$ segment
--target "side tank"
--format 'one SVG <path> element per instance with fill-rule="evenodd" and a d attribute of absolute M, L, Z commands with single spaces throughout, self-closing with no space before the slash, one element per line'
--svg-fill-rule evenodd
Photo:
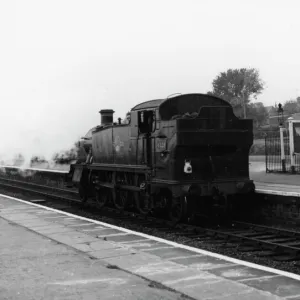
<path fill-rule="evenodd" d="M 112 116 L 106 124 L 103 120 L 101 116 L 102 124 L 94 129 L 92 133 L 92 147 L 93 163 L 125 165 L 149 165 L 151 160 L 151 146 L 149 142 L 148 132 L 148 128 L 143 128 L 141 118 L 142 118 L 152 126 L 152 121 L 149 121 L 153 115 L 153 111 L 151 110 L 148 113 L 143 111 L 143 117 L 141 117 L 141 112 L 137 111 L 132 111 L 127 114 L 127 119 L 125 124 L 121 122 L 120 118 L 118 123 L 112 123 Z M 104 110 L 106 114 L 110 111 L 111 115 L 114 114 L 112 110 Z M 100 114 L 104 113 L 100 110 Z"/>

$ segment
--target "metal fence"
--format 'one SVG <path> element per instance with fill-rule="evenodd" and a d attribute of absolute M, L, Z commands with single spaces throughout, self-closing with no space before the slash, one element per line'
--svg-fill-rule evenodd
<path fill-rule="evenodd" d="M 294 171 L 295 173 L 299 173 L 300 175 L 300 153 L 296 153 L 295 156 L 295 164 Z"/>
<path fill-rule="evenodd" d="M 280 137 L 280 131 L 272 132 L 268 133 L 265 138 L 265 150 L 266 168 L 266 172 L 291 172 L 290 148 L 289 145 L 289 135 L 287 130 L 283 132 L 284 155 L 282 156 Z"/>

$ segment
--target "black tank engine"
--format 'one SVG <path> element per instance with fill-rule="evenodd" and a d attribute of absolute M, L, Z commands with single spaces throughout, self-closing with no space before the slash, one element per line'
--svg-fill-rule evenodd
<path fill-rule="evenodd" d="M 123 122 L 113 123 L 113 110 L 101 110 L 101 125 L 90 130 L 81 143 L 80 155 L 77 163 L 72 165 L 69 174 L 73 184 L 78 187 L 83 201 L 91 197 L 96 199 L 99 209 L 111 201 L 118 209 L 123 209 L 128 206 L 135 206 L 141 213 L 156 212 L 162 212 L 168 214 L 174 221 L 179 221 L 193 214 L 202 214 L 215 208 L 228 211 L 232 199 L 239 195 L 252 193 L 255 187 L 253 181 L 249 179 L 249 151 L 253 141 L 252 120 L 241 120 L 236 117 L 230 104 L 223 100 L 216 97 L 204 94 L 185 94 L 165 99 L 148 101 L 140 104 L 131 109 Z"/>

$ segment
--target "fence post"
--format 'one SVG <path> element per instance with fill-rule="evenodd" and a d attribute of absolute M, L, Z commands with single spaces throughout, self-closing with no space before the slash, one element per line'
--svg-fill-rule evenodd
<path fill-rule="evenodd" d="M 283 172 L 286 172 L 285 154 L 284 143 L 284 137 L 283 133 L 284 129 L 281 125 L 280 128 L 280 138 L 281 154 L 281 158 L 282 168 Z"/>
<path fill-rule="evenodd" d="M 294 141 L 293 124 L 293 119 L 291 116 L 289 119 L 288 117 L 289 127 L 289 144 L 290 150 L 291 168 L 291 172 L 294 173 L 295 173 L 295 164 L 294 145 Z"/>
<path fill-rule="evenodd" d="M 268 173 L 268 159 L 267 144 L 267 134 L 265 134 L 265 163 L 266 173 Z"/>

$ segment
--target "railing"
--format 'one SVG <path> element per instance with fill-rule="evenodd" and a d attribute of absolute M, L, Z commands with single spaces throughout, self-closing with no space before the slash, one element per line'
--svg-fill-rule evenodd
<path fill-rule="evenodd" d="M 276 132 L 271 132 L 266 135 L 265 140 L 265 148 L 266 168 L 266 172 L 287 172 L 290 168 L 290 164 L 289 137 L 287 131 L 283 131 L 283 148 L 281 144 L 280 132 L 278 131 Z"/>
<path fill-rule="evenodd" d="M 268 173 L 272 172 L 293 173 L 300 173 L 300 154 L 294 154 L 294 159 L 295 163 L 292 169 L 291 163 L 290 148 L 289 131 L 285 130 L 282 130 L 282 136 L 281 138 L 279 129 L 277 132 L 271 132 L 266 135 L 265 140 L 265 156 L 266 172 Z"/>
<path fill-rule="evenodd" d="M 299 173 L 300 175 L 300 153 L 295 153 L 295 162 L 294 171 L 295 173 Z"/>

